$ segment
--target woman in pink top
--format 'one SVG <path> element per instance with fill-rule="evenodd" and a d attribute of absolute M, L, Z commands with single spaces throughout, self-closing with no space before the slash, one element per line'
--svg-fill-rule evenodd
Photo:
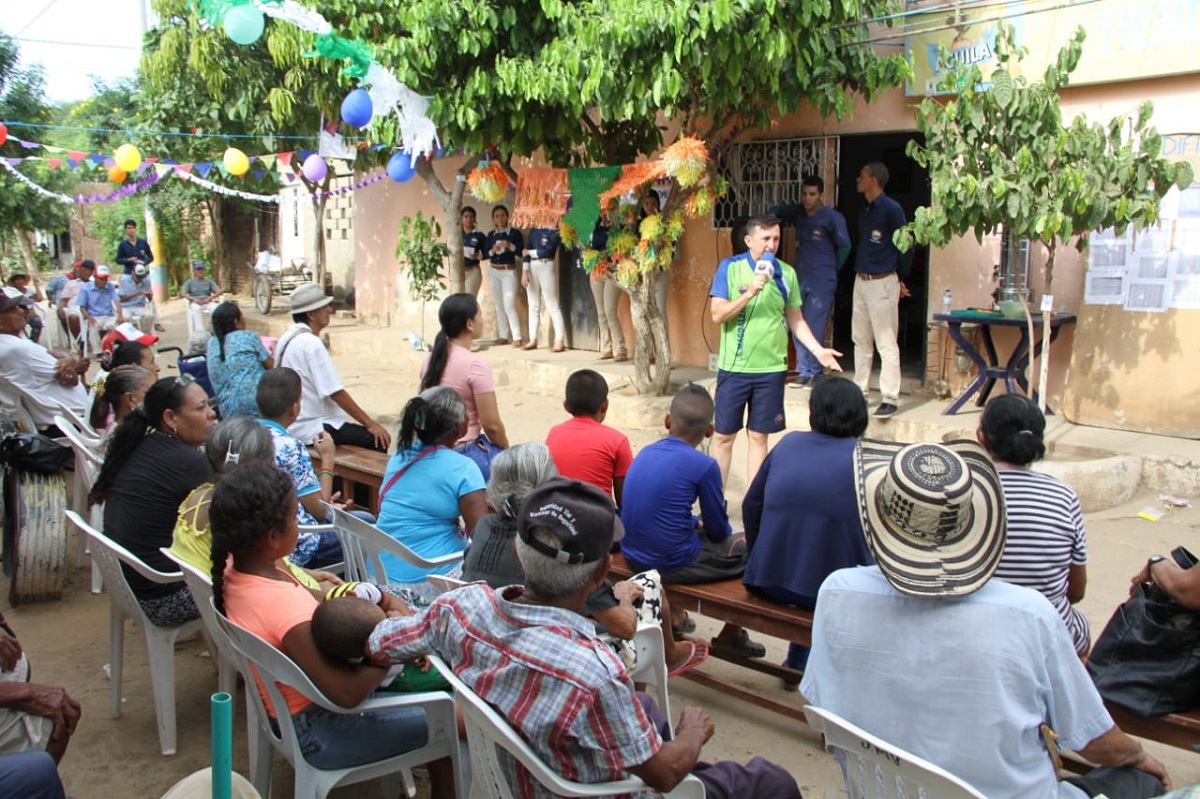
<path fill-rule="evenodd" d="M 386 677 L 387 669 L 369 664 L 336 663 L 322 655 L 312 640 L 311 617 L 321 600 L 320 592 L 307 590 L 277 563 L 294 549 L 298 535 L 295 492 L 289 476 L 270 465 L 245 465 L 233 471 L 214 488 L 209 515 L 211 521 L 214 605 L 234 623 L 249 630 L 291 658 L 329 699 L 347 708 L 363 702 Z M 292 687 L 281 686 L 306 761 L 320 769 L 346 768 L 380 760 L 423 746 L 429 738 L 424 709 L 411 707 L 355 714 L 336 714 L 310 701 Z M 448 757 L 428 764 L 434 799 L 454 797 L 453 767 Z M 400 601 L 383 591 L 381 605 L 387 610 L 401 610 Z M 258 686 L 269 707 L 263 687 Z"/>
<path fill-rule="evenodd" d="M 421 369 L 421 391 L 436 386 L 450 387 L 462 398 L 467 414 L 467 432 L 458 442 L 458 450 L 479 464 L 485 480 L 490 475 L 490 459 L 495 452 L 509 447 L 507 434 L 499 413 L 492 370 L 484 358 L 470 349 L 471 343 L 483 335 L 483 323 L 479 304 L 473 295 L 465 293 L 449 295 L 439 307 L 440 330 L 436 337 L 432 351 L 426 358 Z"/>

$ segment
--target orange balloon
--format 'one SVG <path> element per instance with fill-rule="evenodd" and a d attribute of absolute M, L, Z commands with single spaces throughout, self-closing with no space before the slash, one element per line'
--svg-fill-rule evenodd
<path fill-rule="evenodd" d="M 127 177 L 127 173 L 114 165 L 108 169 L 108 178 L 111 182 L 119 184 L 124 182 Z"/>

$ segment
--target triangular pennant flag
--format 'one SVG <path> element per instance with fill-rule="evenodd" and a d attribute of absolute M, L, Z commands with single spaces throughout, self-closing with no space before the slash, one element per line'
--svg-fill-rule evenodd
<path fill-rule="evenodd" d="M 68 158 L 66 161 L 67 165 L 72 169 L 76 168 L 78 165 L 78 161 Z"/>
<path fill-rule="evenodd" d="M 265 171 L 261 169 L 255 169 L 251 171 L 253 175 L 256 180 L 262 180 L 265 174 Z"/>
<path fill-rule="evenodd" d="M 160 164 L 154 164 L 154 168 L 157 175 L 160 177 L 164 176 L 167 172 L 171 171 L 171 166 L 164 164 L 158 163 Z"/>
<path fill-rule="evenodd" d="M 276 162 L 277 154 L 267 154 L 259 157 L 258 159 L 260 164 L 267 169 L 274 169 Z"/>
<path fill-rule="evenodd" d="M 223 162 L 215 162 L 215 166 L 222 176 L 227 177 L 231 174 L 225 166 Z"/>
<path fill-rule="evenodd" d="M 81 151 L 72 150 L 68 150 L 67 153 L 69 160 L 78 163 L 84 160 L 87 156 L 87 154 Z"/>
<path fill-rule="evenodd" d="M 156 157 L 152 157 L 150 158 L 146 158 L 145 161 L 146 163 L 153 164 L 157 163 L 160 159 Z"/>
<path fill-rule="evenodd" d="M 177 170 L 190 174 L 192 172 L 195 165 L 190 163 L 188 164 L 181 164 L 176 167 Z"/>
<path fill-rule="evenodd" d="M 63 147 L 48 145 L 41 145 L 47 152 L 52 152 L 57 153 L 67 151 Z"/>
<path fill-rule="evenodd" d="M 213 166 L 213 162 L 199 162 L 193 165 L 202 178 L 207 178 Z"/>
<path fill-rule="evenodd" d="M 9 157 L 5 159 L 10 166 L 16 166 L 22 163 L 25 159 Z"/>
<path fill-rule="evenodd" d="M 317 152 L 316 150 L 307 149 L 299 151 L 299 158 L 301 162 L 305 161 L 309 156 Z"/>
<path fill-rule="evenodd" d="M 174 166 L 180 163 L 176 160 L 168 158 L 161 159 L 161 163 Z"/>
<path fill-rule="evenodd" d="M 105 156 L 101 154 L 94 154 L 94 153 L 87 156 L 93 163 L 98 165 L 102 164 L 105 160 Z"/>
<path fill-rule="evenodd" d="M 293 182 L 298 178 L 294 172 L 285 173 L 286 178 L 289 183 Z"/>
<path fill-rule="evenodd" d="M 147 160 L 140 163 L 136 171 L 136 174 L 141 175 L 145 173 L 152 165 L 150 161 Z"/>
<path fill-rule="evenodd" d="M 63 164 L 63 159 L 57 158 L 47 159 L 47 165 L 52 169 L 56 169 Z"/>
<path fill-rule="evenodd" d="M 23 148 L 28 149 L 35 149 L 41 147 L 39 143 L 22 140 L 18 140 L 18 142 Z"/>
<path fill-rule="evenodd" d="M 277 166 L 280 171 L 287 169 L 291 169 L 291 163 L 293 155 L 293 152 L 288 151 L 288 152 L 277 153 Z"/>

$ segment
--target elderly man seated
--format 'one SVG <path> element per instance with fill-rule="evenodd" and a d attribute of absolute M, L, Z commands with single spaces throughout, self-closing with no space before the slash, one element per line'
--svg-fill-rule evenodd
<path fill-rule="evenodd" d="M 36 425 L 53 425 L 53 418 L 59 402 L 84 416 L 87 405 L 87 392 L 80 380 L 89 367 L 88 360 L 60 353 L 52 353 L 24 336 L 26 322 L 25 309 L 32 305 L 32 300 L 15 288 L 5 286 L 0 292 L 0 382 L 12 385 L 36 401 L 26 407 Z"/>
<path fill-rule="evenodd" d="M 156 310 L 153 300 L 153 286 L 146 266 L 139 264 L 134 266 L 131 274 L 122 275 L 118 281 L 118 294 L 122 309 L 127 319 L 138 327 L 143 333 L 148 334 L 155 330 L 161 332 L 165 329 L 157 321 Z"/>
<path fill-rule="evenodd" d="M 520 510 L 516 545 L 526 584 L 497 591 L 477 583 L 443 595 L 419 616 L 384 619 L 371 632 L 365 652 L 377 662 L 404 662 L 432 652 L 446 660 L 458 676 L 508 720 L 549 766 L 575 781 L 591 783 L 622 779 L 630 771 L 657 791 L 669 791 L 690 772 L 702 781 L 709 799 L 744 797 L 799 798 L 800 790 L 789 772 L 757 756 L 745 765 L 732 762 L 700 763 L 700 749 L 714 734 L 713 720 L 698 707 L 684 707 L 672 740 L 665 720 L 647 695 L 635 693 L 632 681 L 611 648 L 596 636 L 594 625 L 580 614 L 588 596 L 604 582 L 611 564 L 610 549 L 625 532 L 607 495 L 592 485 L 555 477 L 531 491 Z M 510 759 L 511 785 L 529 786 L 529 775 Z M 539 787 L 522 793 L 540 798 L 550 795 Z"/>
<path fill-rule="evenodd" d="M 878 565 L 836 570 L 821 585 L 816 604 L 811 653 L 800 689 L 810 702 L 958 776 L 990 799 L 1024 799 L 1030 797 L 1141 799 L 1161 795 L 1171 785 L 1164 766 L 1114 724 L 1075 650 L 1064 621 L 1048 600 L 1035 590 L 992 578 L 1004 551 L 1006 522 L 1002 488 L 993 464 L 984 449 L 972 441 L 908 445 L 863 441 L 855 455 L 856 485 L 862 524 Z M 1058 742 L 1100 766 L 1084 776 L 1059 781 L 1054 761 Z"/>
<path fill-rule="evenodd" d="M 63 688 L 29 682 L 29 665 L 15 634 L 0 613 L 0 756 L 25 752 L 44 751 L 56 761 L 60 761 L 76 728 L 81 710 L 79 703 L 69 696 Z M 0 774 L 4 773 L 5 766 L 0 766 Z"/>
<path fill-rule="evenodd" d="M 124 315 L 119 299 L 117 289 L 110 281 L 110 269 L 104 265 L 96 265 L 92 281 L 82 285 L 75 300 L 75 304 L 87 333 L 90 353 L 95 354 L 100 352 L 101 339 L 118 324 L 124 322 Z"/>

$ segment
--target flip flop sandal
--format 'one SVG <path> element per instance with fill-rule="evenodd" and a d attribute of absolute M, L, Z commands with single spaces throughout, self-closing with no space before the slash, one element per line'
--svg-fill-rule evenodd
<path fill-rule="evenodd" d="M 726 655 L 747 658 L 763 658 L 767 652 L 765 646 L 751 639 L 744 629 L 739 637 L 733 644 L 714 638 L 710 641 L 710 650 L 721 653 Z"/>
<path fill-rule="evenodd" d="M 697 667 L 702 664 L 708 659 L 710 652 L 708 644 L 701 640 L 696 640 L 688 639 L 681 642 L 690 646 L 689 656 L 684 663 L 668 671 L 668 677 L 674 677 L 683 674 Z"/>
<path fill-rule="evenodd" d="M 677 638 L 681 638 L 690 633 L 694 632 L 696 628 L 694 620 L 689 616 L 685 615 L 684 621 L 677 625 L 672 625 L 672 632 Z"/>

